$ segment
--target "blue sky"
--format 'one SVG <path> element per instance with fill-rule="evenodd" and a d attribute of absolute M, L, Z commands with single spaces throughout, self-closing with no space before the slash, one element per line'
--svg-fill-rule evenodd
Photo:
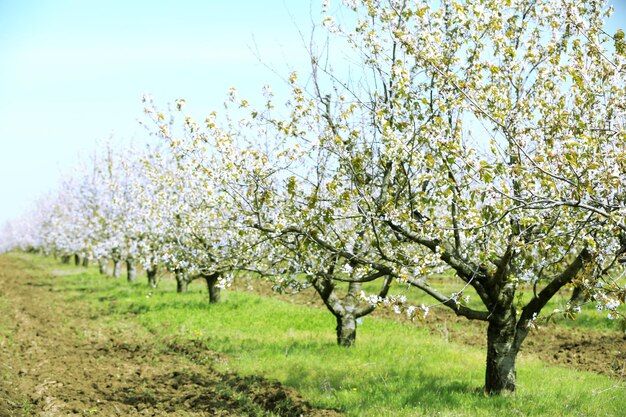
<path fill-rule="evenodd" d="M 69 170 L 79 156 L 87 154 L 97 141 L 113 136 L 117 142 L 141 141 L 145 131 L 135 121 L 143 115 L 142 95 L 149 92 L 162 107 L 178 98 L 184 98 L 196 113 L 205 114 L 222 103 L 230 86 L 236 86 L 244 95 L 258 96 L 264 83 L 281 84 L 277 77 L 259 61 L 252 50 L 258 49 L 264 60 L 286 74 L 289 67 L 307 62 L 297 27 L 310 31 L 312 15 L 309 1 L 264 0 L 260 1 L 156 0 L 0 0 L 0 202 L 0 224 L 28 208 L 33 198 L 56 186 L 60 172 Z"/>
<path fill-rule="evenodd" d="M 243 96 L 258 97 L 263 84 L 281 85 L 280 80 L 257 59 L 253 50 L 257 48 L 264 61 L 285 75 L 290 68 L 306 68 L 307 57 L 297 27 L 307 34 L 318 17 L 319 0 L 219 0 L 0 0 L 0 224 L 26 210 L 34 198 L 57 185 L 61 172 L 70 170 L 78 157 L 86 155 L 98 140 L 104 140 L 112 135 L 117 142 L 143 141 L 144 131 L 136 122 L 142 115 L 141 96 L 149 92 L 162 107 L 178 98 L 186 98 L 189 109 L 200 116 L 221 105 L 230 86 L 236 86 Z M 617 11 L 609 28 L 626 27 L 626 0 L 613 2 Z"/>

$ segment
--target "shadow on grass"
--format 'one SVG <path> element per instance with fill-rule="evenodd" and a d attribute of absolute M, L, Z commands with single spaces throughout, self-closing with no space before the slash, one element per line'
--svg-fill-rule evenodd
<path fill-rule="evenodd" d="M 473 386 L 469 384 L 458 381 L 450 382 L 449 378 L 429 375 L 417 377 L 422 382 L 412 390 L 410 395 L 406 397 L 405 405 L 427 404 L 434 409 L 454 409 L 467 402 L 467 395 L 474 396 L 478 399 L 483 397 L 482 390 L 480 387 Z"/>
<path fill-rule="evenodd" d="M 429 410 L 453 410 L 468 403 L 468 395 L 478 400 L 483 399 L 482 388 L 460 381 L 451 382 L 449 377 L 443 376 L 435 376 L 417 371 L 410 373 L 387 371 L 383 380 L 381 373 L 374 373 L 364 379 L 361 374 L 359 379 L 355 380 L 350 377 L 350 372 L 343 369 L 312 374 L 307 367 L 291 366 L 284 384 L 300 389 L 316 386 L 329 397 L 335 397 L 356 396 L 354 402 L 360 403 L 362 407 L 386 409 L 389 399 L 393 398 L 398 408 L 408 407 L 416 409 L 427 404 Z M 370 387 L 376 387 L 375 393 Z"/>
<path fill-rule="evenodd" d="M 46 288 L 51 288 L 54 286 L 50 283 L 46 282 L 36 282 L 30 281 L 25 283 L 28 286 Z"/>

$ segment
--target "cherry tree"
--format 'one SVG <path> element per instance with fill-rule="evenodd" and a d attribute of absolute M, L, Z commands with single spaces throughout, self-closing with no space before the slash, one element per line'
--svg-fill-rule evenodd
<path fill-rule="evenodd" d="M 61 257 L 63 263 L 69 263 L 72 256 L 78 258 L 85 255 L 89 235 L 84 232 L 84 225 L 88 219 L 85 215 L 85 207 L 80 200 L 80 184 L 79 179 L 67 176 L 63 178 L 57 192 L 47 201 L 45 209 L 47 220 L 40 224 L 41 229 L 42 243 L 44 250 Z"/>
<path fill-rule="evenodd" d="M 129 241 L 126 224 L 127 217 L 134 202 L 129 201 L 127 181 L 124 171 L 124 153 L 115 149 L 111 143 L 106 143 L 100 148 L 95 151 L 90 159 L 88 168 L 81 171 L 86 173 L 81 177 L 80 200 L 82 205 L 88 213 L 86 217 L 89 222 L 89 227 L 85 229 L 91 235 L 91 257 L 98 261 L 103 270 L 110 259 L 113 263 L 112 277 L 120 277 L 122 262 L 128 258 Z M 133 279 L 132 272 L 129 281 Z"/>
<path fill-rule="evenodd" d="M 230 284 L 235 272 L 255 270 L 255 262 L 260 258 L 262 242 L 255 233 L 251 232 L 236 209 L 232 195 L 228 193 L 233 181 L 225 159 L 226 155 L 218 149 L 224 145 L 214 140 L 190 117 L 183 113 L 184 100 L 176 102 L 177 111 L 183 116 L 180 125 L 173 116 L 166 120 L 165 115 L 156 108 L 150 97 L 144 99 L 146 113 L 153 123 L 147 127 L 168 147 L 162 159 L 147 161 L 146 166 L 153 182 L 164 185 L 163 192 L 159 194 L 159 209 L 163 218 L 164 227 L 160 260 L 168 269 L 176 274 L 179 291 L 184 292 L 188 283 L 193 279 L 200 278 L 206 281 L 211 302 L 219 302 L 220 289 Z"/>
<path fill-rule="evenodd" d="M 393 268 L 381 248 L 386 245 L 377 234 L 380 227 L 380 220 L 367 217 L 359 197 L 362 192 L 376 197 L 384 193 L 380 182 L 370 178 L 371 167 L 361 166 L 357 172 L 352 167 L 353 159 L 337 152 L 336 143 L 340 139 L 334 131 L 341 124 L 349 127 L 351 123 L 362 125 L 363 120 L 344 112 L 335 120 L 330 109 L 330 99 L 320 94 L 318 79 L 313 80 L 317 87 L 313 99 L 309 99 L 298 83 L 297 73 L 290 76 L 292 95 L 287 105 L 288 112 L 281 118 L 271 94 L 266 87 L 267 102 L 262 110 L 250 110 L 250 119 L 230 129 L 230 137 L 236 137 L 239 143 L 229 160 L 235 161 L 239 182 L 235 182 L 233 192 L 249 225 L 263 234 L 270 244 L 263 273 L 273 277 L 278 291 L 298 291 L 312 286 L 336 320 L 337 344 L 348 347 L 356 342 L 357 321 L 373 311 L 376 305 L 363 298 L 362 283 L 379 281 L 378 291 L 369 295 L 389 303 L 388 293 L 393 279 Z M 369 143 L 354 141 L 354 154 L 370 151 Z M 248 107 L 245 100 L 239 101 L 232 99 L 242 107 Z M 251 136 L 248 140 L 241 138 L 248 130 Z"/>
<path fill-rule="evenodd" d="M 603 31 L 603 20 L 611 12 L 602 1 L 419 2 L 362 0 L 344 2 L 343 21 L 327 13 L 323 20 L 333 42 L 344 42 L 353 48 L 349 59 L 359 63 L 346 70 L 327 49 L 311 50 L 312 72 L 302 83 L 295 72 L 289 77 L 292 91 L 287 114 L 278 117 L 272 99 L 233 129 L 231 136 L 245 136 L 251 126 L 261 135 L 236 152 L 248 158 L 237 163 L 246 189 L 239 193 L 242 209 L 251 225 L 266 234 L 272 241 L 277 270 L 314 285 L 333 313 L 341 310 L 324 298 L 335 281 L 347 281 L 352 289 L 361 282 L 392 277 L 419 288 L 462 317 L 488 322 L 485 391 L 491 395 L 516 390 L 516 356 L 550 298 L 570 284 L 580 287 L 614 318 L 626 294 L 618 279 L 624 273 L 620 260 L 626 249 L 623 197 L 626 99 L 624 87 L 625 50 L 621 31 L 612 36 Z M 453 294 L 442 293 L 427 274 L 444 263 L 464 282 Z M 470 306 L 465 299 L 471 291 L 483 306 Z M 406 305 L 408 314 L 423 314 L 428 310 Z M 361 296 L 374 304 L 385 298 L 384 288 L 380 297 Z M 246 100 L 234 100 L 244 109 L 250 105 Z M 356 291 L 349 291 L 346 300 L 355 298 Z M 399 308 L 402 300 L 392 301 Z"/>
<path fill-rule="evenodd" d="M 161 172 L 161 166 L 162 160 L 157 150 L 151 148 L 145 152 L 136 154 L 132 160 L 125 163 L 125 170 L 127 174 L 129 183 L 128 191 L 130 200 L 132 201 L 131 214 L 126 220 L 128 226 L 127 233 L 131 231 L 133 244 L 132 259 L 141 265 L 146 272 L 149 287 L 156 287 L 158 269 L 164 266 L 161 257 L 166 243 L 165 238 L 168 229 L 169 213 L 169 199 L 163 198 L 167 193 L 167 185 L 162 180 L 162 176 L 154 176 L 153 172 Z"/>
<path fill-rule="evenodd" d="M 488 322 L 485 391 L 492 394 L 516 390 L 515 359 L 523 342 L 545 305 L 560 289 L 569 284 L 583 285 L 595 300 L 613 316 L 626 295 L 615 278 L 624 273 L 619 260 L 626 248 L 623 244 L 623 198 L 626 98 L 624 87 L 625 56 L 621 32 L 613 36 L 603 31 L 603 20 L 610 13 L 603 2 L 571 1 L 443 2 L 361 1 L 345 3 L 356 13 L 354 30 L 346 30 L 328 14 L 324 20 L 331 32 L 355 47 L 371 76 L 363 78 L 376 87 L 365 101 L 346 82 L 355 106 L 369 109 L 375 132 L 345 127 L 330 129 L 346 153 L 361 136 L 371 137 L 373 153 L 359 152 L 351 164 L 352 171 L 365 173 L 361 167 L 373 167 L 377 173 L 368 177 L 382 179 L 383 196 L 364 191 L 358 195 L 366 216 L 383 224 L 379 234 L 389 243 L 386 257 L 396 261 L 395 275 L 424 291 L 461 316 Z M 422 255 L 425 248 L 438 257 L 479 297 L 484 308 L 471 308 L 463 302 L 463 288 L 453 294 L 441 294 L 422 274 L 432 260 Z M 315 99 L 322 108 L 331 105 L 317 94 Z M 530 288 L 531 296 L 519 294 L 523 288 Z M 338 107 L 342 108 L 340 97 L 333 104 Z"/>
<path fill-rule="evenodd" d="M 33 252 L 42 253 L 46 255 L 50 254 L 50 247 L 46 241 L 46 235 L 42 232 L 46 229 L 49 222 L 51 214 L 48 209 L 48 205 L 52 195 L 48 195 L 43 198 L 38 198 L 27 212 L 16 218 L 11 219 L 5 223 L 0 234 L 0 252 L 12 250 L 19 250 L 27 252 Z"/>

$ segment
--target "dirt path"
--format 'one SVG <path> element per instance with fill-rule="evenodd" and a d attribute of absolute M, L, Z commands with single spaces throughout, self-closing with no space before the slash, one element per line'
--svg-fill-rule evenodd
<path fill-rule="evenodd" d="M 102 326 L 77 304 L 62 304 L 61 295 L 53 291 L 52 278 L 43 272 L 29 273 L 25 262 L 0 255 L 0 416 L 288 416 L 340 416 L 336 411 L 314 409 L 300 398 L 294 391 L 261 378 L 251 377 L 244 378 L 211 370 L 210 355 L 191 346 L 176 346 L 164 347 L 147 339 L 139 328 L 131 323 L 116 329 Z M 201 356 L 206 359 L 192 361 Z"/>

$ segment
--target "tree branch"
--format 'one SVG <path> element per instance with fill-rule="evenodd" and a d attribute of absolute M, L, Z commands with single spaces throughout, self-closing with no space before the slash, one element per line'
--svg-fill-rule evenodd
<path fill-rule="evenodd" d="M 554 277 L 547 286 L 531 299 L 529 303 L 522 309 L 522 313 L 518 322 L 517 327 L 527 327 L 529 321 L 533 319 L 556 293 L 565 285 L 573 281 L 573 280 L 583 268 L 587 262 L 591 261 L 591 255 L 587 248 L 584 248 L 566 269 L 560 274 Z"/>
<path fill-rule="evenodd" d="M 409 278 L 407 283 L 425 292 L 447 307 L 453 310 L 456 315 L 465 317 L 472 320 L 476 320 L 487 321 L 490 314 L 488 311 L 480 311 L 469 308 L 460 304 L 455 300 L 442 294 L 432 287 L 420 280 L 414 280 Z"/>

